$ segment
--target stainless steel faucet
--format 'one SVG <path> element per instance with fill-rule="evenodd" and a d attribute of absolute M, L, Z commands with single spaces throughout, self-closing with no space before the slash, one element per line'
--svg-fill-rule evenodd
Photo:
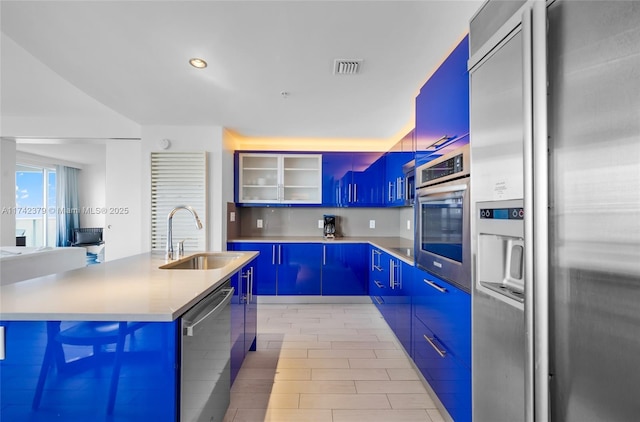
<path fill-rule="evenodd" d="M 175 213 L 180 209 L 184 209 L 190 212 L 193 216 L 195 220 L 197 229 L 202 229 L 203 226 L 195 210 L 191 206 L 183 205 L 179 205 L 172 209 L 169 213 L 167 217 L 167 239 L 166 248 L 165 259 L 174 259 L 174 252 L 172 234 L 172 219 Z"/>

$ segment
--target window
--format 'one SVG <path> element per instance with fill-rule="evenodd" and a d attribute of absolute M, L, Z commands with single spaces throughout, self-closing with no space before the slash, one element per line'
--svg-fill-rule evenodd
<path fill-rule="evenodd" d="M 25 246 L 55 246 L 56 242 L 56 174 L 55 169 L 16 164 L 16 234 L 26 236 Z"/>

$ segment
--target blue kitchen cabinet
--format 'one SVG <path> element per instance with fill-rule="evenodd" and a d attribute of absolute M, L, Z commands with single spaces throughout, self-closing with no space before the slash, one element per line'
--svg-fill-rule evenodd
<path fill-rule="evenodd" d="M 322 295 L 328 296 L 335 295 L 367 295 L 368 291 L 368 255 L 369 245 L 364 243 L 358 243 L 354 244 L 346 243 L 322 244 Z"/>
<path fill-rule="evenodd" d="M 260 253 L 254 261 L 254 273 L 253 294 L 258 295 L 276 295 L 277 291 L 278 264 L 277 245 L 271 243 L 253 242 L 248 243 L 244 242 L 229 242 L 227 246 L 227 250 L 244 251 L 257 251 Z"/>
<path fill-rule="evenodd" d="M 373 302 L 382 314 L 384 315 L 385 310 L 384 305 L 384 298 L 387 294 L 389 274 L 388 261 L 383 258 L 387 254 L 379 248 L 370 245 L 369 264 L 369 294 Z"/>
<path fill-rule="evenodd" d="M 6 321 L 0 322 L 5 331 L 5 359 L 0 361 L 0 421 L 99 421 L 132 422 L 147 420 L 172 422 L 178 420 L 179 402 L 180 359 L 178 352 L 180 344 L 179 320 L 170 322 L 125 322 L 127 329 L 123 350 L 119 350 L 112 344 L 97 347 L 65 344 L 58 333 L 68 329 L 78 334 L 104 331 L 108 329 L 118 330 L 119 322 L 63 321 Z"/>
<path fill-rule="evenodd" d="M 412 316 L 413 332 L 411 354 L 417 366 L 452 416 L 455 421 L 471 421 L 471 299 L 469 294 L 427 272 L 416 268 L 412 296 L 413 318 Z"/>
<path fill-rule="evenodd" d="M 469 77 L 467 69 L 468 53 L 468 36 L 466 36 L 427 81 L 416 98 L 416 124 L 415 128 L 416 148 L 416 167 L 440 156 L 454 148 L 461 146 L 455 141 L 466 136 L 469 132 Z"/>
<path fill-rule="evenodd" d="M 347 172 L 351 171 L 352 167 L 352 158 L 350 153 L 342 152 L 326 152 L 322 154 L 322 206 L 332 207 L 345 206 L 342 204 L 343 198 L 341 182 Z"/>
<path fill-rule="evenodd" d="M 389 270 L 396 273 L 392 277 L 392 282 L 395 281 L 396 287 L 392 296 L 387 297 L 387 303 L 392 306 L 393 320 L 393 326 L 391 327 L 397 337 L 407 352 L 410 353 L 411 348 L 412 328 L 412 289 L 414 274 L 414 266 L 396 258 L 391 258 L 395 263 Z"/>
<path fill-rule="evenodd" d="M 471 298 L 468 293 L 425 271 L 416 270 L 415 284 L 413 288 L 413 303 L 414 315 L 424 324 L 430 328 L 455 356 L 459 360 L 467 367 L 471 368 Z"/>
<path fill-rule="evenodd" d="M 255 263 L 255 259 L 248 263 L 238 272 L 231 279 L 231 285 L 235 290 L 231 305 L 231 383 L 233 383 L 249 350 L 256 350 L 257 320 L 257 305 L 253 293 Z"/>
<path fill-rule="evenodd" d="M 373 247 L 371 249 L 370 293 L 373 302 L 377 307 L 385 320 L 408 353 L 411 349 L 411 312 L 412 304 L 411 289 L 414 271 L 413 266 L 380 249 Z"/>
<path fill-rule="evenodd" d="M 322 245 L 318 243 L 282 243 L 275 245 L 276 252 L 275 261 L 277 265 L 277 295 L 321 295 L 321 263 Z"/>
<path fill-rule="evenodd" d="M 447 410 L 455 422 L 471 422 L 471 370 L 454 357 L 450 350 L 441 342 L 439 337 L 419 319 L 414 316 L 413 320 L 412 355 L 414 362 Z"/>
<path fill-rule="evenodd" d="M 322 206 L 337 207 L 364 207 L 375 206 L 371 192 L 373 188 L 382 184 L 384 175 L 378 172 L 366 171 L 382 154 L 378 152 L 324 152 L 322 156 Z"/>
<path fill-rule="evenodd" d="M 368 167 L 365 171 L 365 177 L 368 183 L 365 183 L 365 187 L 367 195 L 367 200 L 371 205 L 373 207 L 382 207 L 387 206 L 386 200 L 387 198 L 387 191 L 385 182 L 387 159 L 386 161 L 386 154 L 381 156 Z"/>
<path fill-rule="evenodd" d="M 384 206 L 405 206 L 405 201 L 406 189 L 403 169 L 403 165 L 414 159 L 414 152 L 407 152 L 395 151 L 391 150 L 385 154 L 385 193 L 386 191 Z"/>

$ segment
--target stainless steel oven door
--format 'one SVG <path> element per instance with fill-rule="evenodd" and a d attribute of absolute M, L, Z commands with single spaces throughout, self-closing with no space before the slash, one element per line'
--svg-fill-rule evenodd
<path fill-rule="evenodd" d="M 416 263 L 421 268 L 456 285 L 469 293 L 471 287 L 470 242 L 470 203 L 469 199 L 470 191 L 470 178 L 466 177 L 441 184 L 421 188 L 417 191 L 416 226 L 417 231 L 415 237 L 416 249 Z"/>

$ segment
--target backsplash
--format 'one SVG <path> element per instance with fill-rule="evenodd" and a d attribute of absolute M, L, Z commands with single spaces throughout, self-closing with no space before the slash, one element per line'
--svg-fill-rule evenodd
<path fill-rule="evenodd" d="M 313 236 L 322 237 L 324 231 L 319 225 L 319 220 L 323 219 L 324 214 L 336 215 L 339 235 L 352 237 L 369 236 L 414 238 L 414 211 L 412 207 L 384 208 L 303 208 L 284 207 L 280 208 L 260 207 L 234 207 L 230 205 L 227 214 L 229 239 L 233 238 L 236 234 L 243 237 L 296 236 Z M 234 208 L 236 222 L 230 222 L 230 214 Z M 370 228 L 372 220 L 375 228 Z"/>

